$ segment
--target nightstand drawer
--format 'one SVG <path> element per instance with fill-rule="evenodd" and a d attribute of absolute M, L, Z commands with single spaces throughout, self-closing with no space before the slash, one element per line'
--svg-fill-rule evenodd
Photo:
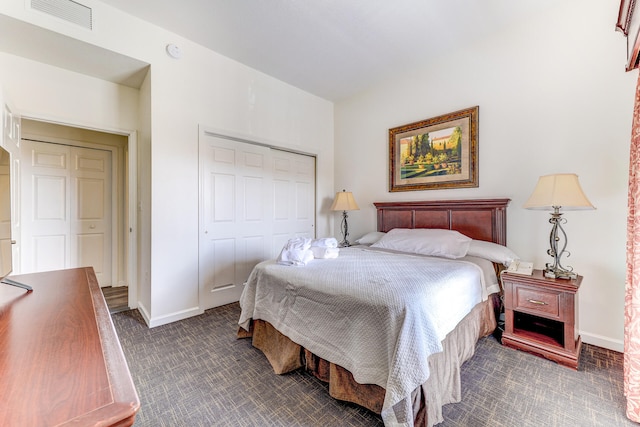
<path fill-rule="evenodd" d="M 516 286 L 514 290 L 515 292 L 514 298 L 515 310 L 519 310 L 537 313 L 549 317 L 560 318 L 560 293 L 551 291 L 548 291 L 521 286 Z"/>

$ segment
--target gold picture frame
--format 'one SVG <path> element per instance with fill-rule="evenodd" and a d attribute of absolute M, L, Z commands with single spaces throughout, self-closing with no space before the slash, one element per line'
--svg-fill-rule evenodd
<path fill-rule="evenodd" d="M 479 106 L 470 108 L 405 125 L 389 129 L 389 192 L 421 190 L 478 187 L 478 118 Z"/>

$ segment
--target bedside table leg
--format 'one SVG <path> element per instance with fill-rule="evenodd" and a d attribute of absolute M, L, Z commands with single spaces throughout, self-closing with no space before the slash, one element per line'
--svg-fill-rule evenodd
<path fill-rule="evenodd" d="M 505 309 L 505 333 L 509 334 L 513 334 L 514 330 L 513 329 L 514 319 L 514 315 L 513 310 L 509 309 Z"/>

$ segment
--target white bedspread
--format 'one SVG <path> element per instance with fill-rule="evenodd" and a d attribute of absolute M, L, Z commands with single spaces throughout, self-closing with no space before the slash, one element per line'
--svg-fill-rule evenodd
<path fill-rule="evenodd" d="M 302 268 L 289 268 L 268 260 L 257 265 L 249 277 L 240 300 L 242 310 L 239 325 L 247 329 L 251 318 L 266 320 L 282 333 L 318 356 L 348 369 L 360 384 L 376 384 L 387 390 L 381 416 L 386 426 L 412 426 L 411 392 L 426 381 L 429 375 L 427 359 L 430 354 L 442 351 L 441 341 L 474 306 L 486 298 L 487 290 L 483 290 L 482 269 L 473 262 L 400 254 L 358 247 L 342 249 L 338 258 L 330 260 L 316 260 Z"/>

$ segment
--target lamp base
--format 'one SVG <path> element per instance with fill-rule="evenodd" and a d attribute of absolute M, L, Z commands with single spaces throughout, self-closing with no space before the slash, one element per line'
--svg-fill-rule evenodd
<path fill-rule="evenodd" d="M 343 240 L 339 243 L 339 247 L 347 247 L 351 246 L 351 244 L 348 240 L 349 233 L 348 228 L 348 224 L 347 220 L 348 216 L 347 211 L 343 211 L 343 217 L 341 222 L 342 234 Z"/>
<path fill-rule="evenodd" d="M 572 280 L 577 278 L 577 274 L 572 271 L 548 267 L 544 271 L 544 276 L 548 278 L 563 279 L 568 280 Z"/>
<path fill-rule="evenodd" d="M 552 227 L 549 239 L 550 245 L 550 249 L 546 252 L 555 259 L 553 264 L 549 263 L 545 265 L 544 276 L 550 278 L 571 280 L 577 278 L 577 274 L 572 271 L 572 267 L 566 268 L 562 266 L 561 261 L 562 255 L 566 253 L 568 257 L 570 254 L 566 249 L 567 243 L 568 241 L 567 236 L 561 224 L 567 221 L 562 218 L 559 206 L 553 206 L 554 210 L 549 221 L 552 225 Z M 562 245 L 558 245 L 561 241 Z"/>

